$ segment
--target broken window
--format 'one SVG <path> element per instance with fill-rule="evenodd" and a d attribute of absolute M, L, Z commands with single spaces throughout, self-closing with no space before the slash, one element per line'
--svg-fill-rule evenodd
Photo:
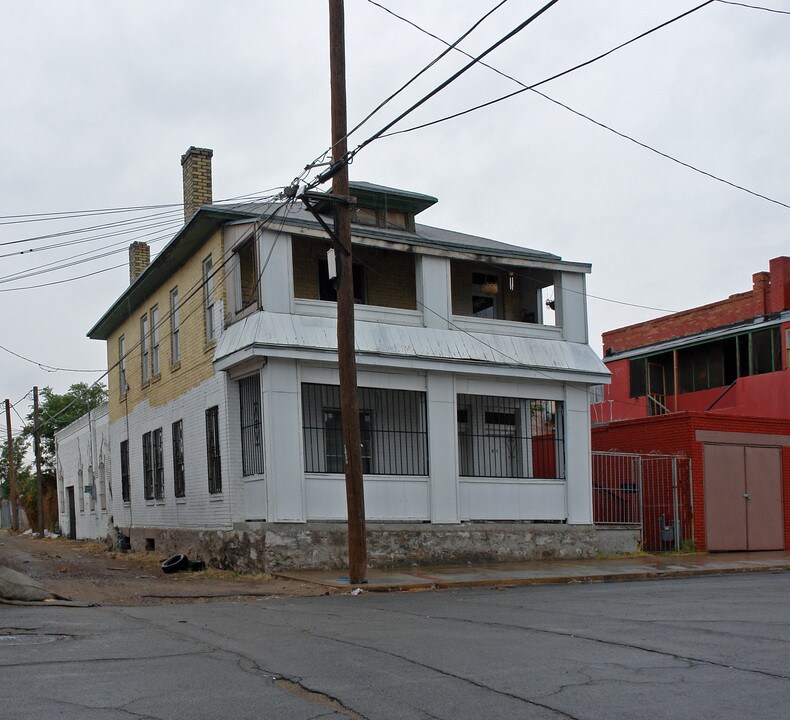
<path fill-rule="evenodd" d="M 129 448 L 128 441 L 124 440 L 120 444 L 121 485 L 123 502 L 130 502 L 130 486 L 129 463 Z"/>

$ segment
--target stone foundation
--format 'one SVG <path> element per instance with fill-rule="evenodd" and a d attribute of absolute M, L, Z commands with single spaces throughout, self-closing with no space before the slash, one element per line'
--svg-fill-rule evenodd
<path fill-rule="evenodd" d="M 639 530 L 618 527 L 532 523 L 466 523 L 459 525 L 444 525 L 389 523 L 367 524 L 369 568 L 385 568 L 403 566 L 482 564 L 549 559 L 581 559 L 604 555 L 628 554 L 638 550 Z M 132 551 L 150 550 L 163 557 L 183 552 L 191 559 L 205 561 L 209 566 L 243 572 L 271 572 L 300 569 L 341 569 L 347 567 L 347 536 L 345 523 L 276 524 L 261 523 L 258 527 L 233 530 L 196 530 L 141 528 L 121 529 L 121 534 L 129 537 Z"/>

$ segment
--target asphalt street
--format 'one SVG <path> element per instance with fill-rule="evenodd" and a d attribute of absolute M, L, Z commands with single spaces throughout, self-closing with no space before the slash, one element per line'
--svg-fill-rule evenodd
<path fill-rule="evenodd" d="M 604 719 L 667 718 L 776 720 L 790 717 L 790 572 L 635 582 L 316 597 L 123 608 L 1 607 L 0 613 L 0 717 L 8 720 L 165 718 L 174 720 L 290 718 L 443 719 L 475 718 Z"/>

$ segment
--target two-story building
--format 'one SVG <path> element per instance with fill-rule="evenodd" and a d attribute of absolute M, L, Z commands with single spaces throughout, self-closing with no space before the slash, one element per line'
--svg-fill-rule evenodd
<path fill-rule="evenodd" d="M 297 202 L 212 205 L 211 151 L 192 147 L 182 158 L 185 194 L 185 225 L 150 264 L 144 243 L 130 249 L 131 283 L 88 334 L 107 343 L 109 369 L 109 433 L 113 457 L 114 521 L 133 546 L 194 553 L 220 565 L 254 567 L 343 565 L 346 510 L 337 365 L 336 298 L 327 257 L 330 241 L 317 219 Z M 624 535 L 591 527 L 589 387 L 608 379 L 607 370 L 588 345 L 585 282 L 590 265 L 565 261 L 555 255 L 416 223 L 416 216 L 438 201 L 432 196 L 364 183 L 352 183 L 355 323 L 365 500 L 371 564 L 474 558 L 506 559 L 590 555 Z M 331 204 L 318 205 L 331 225 Z"/>
<path fill-rule="evenodd" d="M 613 450 L 640 454 L 667 453 L 688 459 L 692 471 L 680 493 L 688 498 L 685 522 L 686 537 L 698 548 L 719 551 L 778 550 L 790 548 L 790 257 L 771 258 L 768 270 L 752 274 L 752 288 L 709 304 L 603 333 L 604 362 L 612 374 L 611 384 L 603 388 L 602 399 L 592 405 L 593 449 L 601 452 Z M 602 474 L 593 481 L 596 501 L 624 498 L 617 477 Z M 678 477 L 642 491 L 674 498 L 677 505 Z M 653 525 L 652 535 L 657 536 L 658 511 L 669 517 L 671 502 L 642 520 Z"/>

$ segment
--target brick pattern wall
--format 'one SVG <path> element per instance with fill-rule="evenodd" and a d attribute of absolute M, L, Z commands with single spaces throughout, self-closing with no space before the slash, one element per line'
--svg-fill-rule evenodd
<path fill-rule="evenodd" d="M 214 269 L 220 268 L 215 275 L 215 326 L 221 329 L 225 302 L 225 273 L 221 267 L 223 256 L 223 234 L 219 231 L 162 286 L 145 301 L 110 337 L 107 344 L 109 374 L 108 379 L 110 424 L 114 423 L 141 402 L 146 401 L 153 406 L 161 406 L 185 393 L 213 375 L 213 344 L 207 345 L 205 339 L 204 312 L 204 297 L 202 285 L 202 262 L 211 254 Z M 158 377 L 151 376 L 150 382 L 144 387 L 142 382 L 140 336 L 140 317 L 148 312 L 150 322 L 150 309 L 158 305 L 160 319 L 159 336 L 160 347 L 159 354 L 160 373 Z M 171 361 L 170 291 L 177 287 L 179 291 L 180 307 L 180 363 L 174 366 Z M 121 335 L 125 337 L 127 393 L 125 398 L 120 397 L 119 345 L 118 340 Z"/>
<path fill-rule="evenodd" d="M 146 242 L 132 242 L 129 248 L 129 273 L 130 283 L 131 285 L 150 264 L 150 247 Z"/>
<path fill-rule="evenodd" d="M 790 421 L 781 419 L 751 418 L 740 416 L 716 416 L 709 413 L 684 412 L 670 415 L 617 422 L 592 428 L 592 450 L 649 453 L 683 454 L 691 458 L 693 478 L 694 533 L 697 550 L 706 550 L 703 443 L 697 441 L 695 437 L 696 429 L 724 432 L 790 435 Z M 783 447 L 782 452 L 782 464 L 785 548 L 790 548 L 790 447 Z"/>
<path fill-rule="evenodd" d="M 765 314 L 790 309 L 790 257 L 779 257 L 771 260 L 769 264 L 770 271 L 753 274 L 753 290 L 733 295 L 725 300 L 694 308 L 653 320 L 609 331 L 602 335 L 604 354 L 608 351 L 620 352 L 675 338 L 689 335 L 743 321 Z"/>
<path fill-rule="evenodd" d="M 212 180 L 212 162 L 213 150 L 205 148 L 197 148 L 193 146 L 188 149 L 181 159 L 183 178 L 184 214 L 185 222 L 189 221 L 196 210 L 203 205 L 211 204 L 213 199 Z"/>
<path fill-rule="evenodd" d="M 416 310 L 416 280 L 415 255 L 408 253 L 355 245 L 353 249 L 354 260 L 364 264 L 367 289 L 367 305 Z M 329 246 L 328 242 L 312 238 L 292 237 L 293 255 L 294 292 L 296 298 L 319 300 L 318 261 L 326 258 L 326 252 Z"/>

